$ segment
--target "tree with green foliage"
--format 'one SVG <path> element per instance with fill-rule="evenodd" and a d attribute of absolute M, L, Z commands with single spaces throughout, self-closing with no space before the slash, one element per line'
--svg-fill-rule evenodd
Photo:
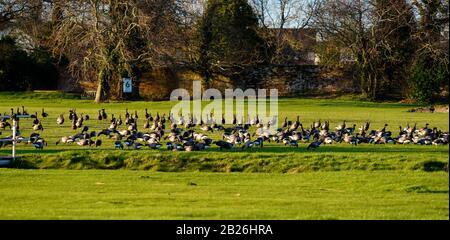
<path fill-rule="evenodd" d="M 194 63 L 203 76 L 205 86 L 209 85 L 215 73 L 220 73 L 225 74 L 232 69 L 242 69 L 245 67 L 267 62 L 270 57 L 270 49 L 265 41 L 258 33 L 258 19 L 252 7 L 244 0 L 209 0 L 206 4 L 205 11 L 197 26 L 193 44 L 195 49 L 193 55 Z"/>
<path fill-rule="evenodd" d="M 377 98 L 384 98 L 387 96 L 394 96 L 405 97 L 405 93 L 408 87 L 409 70 L 417 47 L 413 37 L 417 27 L 416 20 L 411 5 L 405 0 L 375 0 L 375 8 L 376 24 L 374 28 L 377 46 L 377 50 L 376 59 L 372 60 L 378 65 L 374 68 L 379 71 L 380 81 L 377 92 Z"/>
<path fill-rule="evenodd" d="M 41 49 L 35 49 L 29 52 L 29 53 L 19 48 L 16 43 L 16 40 L 11 37 L 5 37 L 0 39 L 0 66 L 0 91 L 25 91 L 37 89 L 55 89 L 58 77 L 58 72 L 53 63 L 53 59 L 49 53 Z"/>
<path fill-rule="evenodd" d="M 449 69 L 449 47 L 448 38 L 446 39 L 441 34 L 443 29 L 448 25 L 449 17 L 448 13 L 449 7 L 448 0 L 414 0 L 413 3 L 417 10 L 420 17 L 419 25 L 415 40 L 419 45 L 411 71 L 411 77 L 410 82 L 412 90 L 411 97 L 421 103 L 425 104 L 429 104 L 438 100 L 441 89 L 448 89 Z"/>

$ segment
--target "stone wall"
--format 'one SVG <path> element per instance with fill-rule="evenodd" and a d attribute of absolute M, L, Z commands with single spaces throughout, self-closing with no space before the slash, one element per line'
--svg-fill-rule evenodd
<path fill-rule="evenodd" d="M 237 87 L 245 88 L 278 89 L 279 95 L 282 96 L 292 96 L 298 94 L 310 93 L 343 92 L 350 92 L 355 90 L 350 77 L 338 72 L 334 73 L 325 71 L 314 65 L 302 65 L 298 66 L 265 66 L 254 69 L 250 69 L 244 72 L 240 77 L 242 80 L 237 82 Z"/>
<path fill-rule="evenodd" d="M 223 94 L 226 89 L 233 89 L 240 88 L 244 90 L 249 88 L 258 89 L 278 89 L 279 96 L 295 96 L 301 94 L 305 94 L 309 95 L 342 92 L 352 92 L 356 90 L 355 85 L 348 74 L 343 74 L 343 71 L 331 72 L 325 71 L 314 65 L 284 66 L 270 66 L 261 66 L 253 68 L 249 68 L 229 76 L 217 75 L 209 87 L 219 89 Z M 170 98 L 170 93 L 174 90 L 180 88 L 186 89 L 191 93 L 193 81 L 202 81 L 201 75 L 189 69 L 162 68 L 143 74 L 139 86 L 139 93 L 142 98 L 150 100 L 166 100 Z M 92 86 L 93 90 L 96 87 Z"/>

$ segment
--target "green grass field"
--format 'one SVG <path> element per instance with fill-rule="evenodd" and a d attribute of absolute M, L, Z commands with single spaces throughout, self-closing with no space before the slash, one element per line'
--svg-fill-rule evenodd
<path fill-rule="evenodd" d="M 84 123 L 96 132 L 107 127 L 109 122 L 95 120 L 99 109 L 105 108 L 109 114 L 124 115 L 125 107 L 143 117 L 145 107 L 152 113 L 167 113 L 174 102 L 133 102 L 94 104 L 90 101 L 56 93 L 0 93 L 0 113 L 9 113 L 9 108 L 25 106 L 28 112 L 39 112 L 43 106 L 50 117 L 42 120 L 45 130 L 42 135 L 50 144 L 42 151 L 37 151 L 31 146 L 19 143 L 18 152 L 22 157 L 16 167 L 21 169 L 0 169 L 0 200 L 4 203 L 0 207 L 0 219 L 251 219 L 448 219 L 449 195 L 448 166 L 449 146 L 381 145 L 366 145 L 352 146 L 345 144 L 328 145 L 311 152 L 306 150 L 306 144 L 301 144 L 298 149 L 272 143 L 261 149 L 221 151 L 215 147 L 205 152 L 175 153 L 163 150 L 114 150 L 113 141 L 105 139 L 102 148 L 83 148 L 76 145 L 54 145 L 59 137 L 75 134 L 67 120 L 69 109 L 76 108 L 78 113 L 89 114 L 93 119 Z M 345 120 L 350 124 L 362 125 L 367 119 L 371 121 L 371 129 L 380 129 L 386 122 L 395 136 L 399 125 L 403 126 L 417 122 L 420 128 L 428 123 L 445 131 L 449 130 L 449 113 L 408 113 L 407 110 L 416 107 L 410 104 L 388 103 L 373 103 L 341 98 L 337 99 L 281 99 L 279 103 L 279 116 L 294 119 L 298 115 L 306 127 L 316 120 L 329 120 L 333 127 Z M 32 125 L 30 120 L 23 120 L 20 125 L 25 136 L 29 134 Z M 64 126 L 56 127 L 56 117 L 65 112 L 66 122 Z M 12 151 L 8 148 L 0 148 L 0 155 L 7 156 Z M 4 130 L 1 137 L 9 135 L 9 130 Z M 216 133 L 210 137 L 217 139 L 220 134 Z M 139 126 L 144 125 L 141 117 Z"/>
<path fill-rule="evenodd" d="M 443 172 L 433 173 L 406 171 L 379 171 L 375 172 L 355 171 L 291 174 L 205 173 L 156 173 L 143 171 L 73 170 L 0 170 L 0 198 L 1 202 L 0 215 L 2 219 L 448 219 L 448 174 Z"/>

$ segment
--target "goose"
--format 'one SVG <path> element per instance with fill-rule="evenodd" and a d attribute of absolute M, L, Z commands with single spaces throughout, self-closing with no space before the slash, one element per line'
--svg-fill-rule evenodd
<path fill-rule="evenodd" d="M 42 108 L 41 116 L 44 118 L 48 117 L 48 115 L 44 110 L 44 108 Z"/>
<path fill-rule="evenodd" d="M 103 120 L 103 117 L 100 110 L 98 112 L 98 120 L 101 121 Z"/>
<path fill-rule="evenodd" d="M 316 141 L 311 143 L 311 144 L 308 145 L 307 150 L 314 149 L 318 148 L 323 142 L 321 139 L 320 141 Z"/>
<path fill-rule="evenodd" d="M 129 138 L 125 140 L 124 143 L 128 148 L 133 147 L 134 143 L 135 142 L 131 139 Z"/>
<path fill-rule="evenodd" d="M 185 121 L 184 116 L 181 115 L 179 120 L 178 121 L 178 125 L 182 125 L 180 126 L 185 125 Z"/>
<path fill-rule="evenodd" d="M 290 137 L 289 135 L 289 139 L 292 140 L 298 141 L 302 139 L 302 135 L 301 134 L 294 131 Z"/>
<path fill-rule="evenodd" d="M 95 141 L 95 147 L 100 147 L 102 144 L 102 140 L 98 139 Z"/>
<path fill-rule="evenodd" d="M 87 146 L 92 144 L 90 139 L 80 139 L 77 143 L 77 145 L 82 146 Z"/>
<path fill-rule="evenodd" d="M 134 149 L 138 150 L 142 149 L 142 148 L 144 145 L 140 143 L 136 142 L 134 143 L 132 144 L 134 145 L 132 145 Z"/>
<path fill-rule="evenodd" d="M 330 137 L 325 137 L 323 140 L 323 144 L 328 144 L 328 145 L 333 143 L 333 139 Z"/>
<path fill-rule="evenodd" d="M 123 124 L 122 117 L 123 116 L 119 115 L 119 118 L 116 123 L 119 127 L 120 126 Z"/>
<path fill-rule="evenodd" d="M 121 141 L 115 141 L 114 144 L 115 149 L 122 149 L 122 151 L 124 147 Z"/>
<path fill-rule="evenodd" d="M 9 127 L 10 130 L 12 128 L 10 123 L 5 121 L 0 121 L 0 128 L 4 130 L 7 128 L 5 127 Z"/>
<path fill-rule="evenodd" d="M 109 127 L 110 130 L 113 130 L 117 129 L 117 123 L 116 122 L 112 122 Z"/>
<path fill-rule="evenodd" d="M 213 133 L 214 131 L 212 127 L 207 125 L 204 126 L 200 128 L 202 131 L 209 131 Z"/>
<path fill-rule="evenodd" d="M 353 124 L 352 128 L 346 128 L 345 131 L 346 133 L 353 134 L 353 132 L 354 132 L 356 128 L 356 124 Z"/>
<path fill-rule="evenodd" d="M 40 139 L 41 139 L 41 138 L 39 133 L 32 133 L 30 136 L 28 143 L 32 143 Z"/>
<path fill-rule="evenodd" d="M 174 144 L 171 142 L 167 142 L 166 144 L 167 150 L 171 151 L 174 150 Z"/>
<path fill-rule="evenodd" d="M 245 138 L 244 141 L 244 146 L 243 144 L 242 149 L 248 148 L 252 148 L 254 144 L 251 140 L 250 138 Z"/>
<path fill-rule="evenodd" d="M 61 143 L 67 144 L 68 143 L 73 143 L 74 141 L 73 137 L 63 137 L 55 143 L 57 144 L 55 145 L 59 145 Z"/>
<path fill-rule="evenodd" d="M 146 118 L 143 128 L 145 129 L 149 129 L 150 127 L 150 125 L 149 118 Z"/>
<path fill-rule="evenodd" d="M 29 115 L 27 111 L 25 109 L 23 105 L 22 107 L 22 115 Z"/>
<path fill-rule="evenodd" d="M 107 114 L 104 108 L 103 110 L 102 108 L 101 112 L 103 120 L 107 120 L 108 116 L 107 118 Z"/>
<path fill-rule="evenodd" d="M 258 138 L 252 143 L 256 146 L 260 146 L 258 147 L 262 148 L 264 144 L 264 139 L 261 137 Z"/>
<path fill-rule="evenodd" d="M 285 117 L 284 121 L 281 127 L 284 128 L 286 128 L 288 125 L 287 117 Z"/>
<path fill-rule="evenodd" d="M 128 125 L 127 128 L 130 132 L 137 131 L 137 124 L 136 123 L 132 123 Z"/>
<path fill-rule="evenodd" d="M 370 126 L 370 122 L 367 121 L 367 123 L 366 121 L 363 127 L 363 130 L 367 132 L 369 130 Z"/>
<path fill-rule="evenodd" d="M 219 149 L 221 149 L 219 150 L 226 149 L 228 150 L 233 148 L 234 144 L 221 140 L 220 141 L 214 142 L 218 147 L 219 145 Z"/>
<path fill-rule="evenodd" d="M 299 116 L 297 114 L 297 120 L 293 123 L 292 124 L 289 129 L 289 131 L 296 131 L 298 128 L 300 124 L 299 120 Z"/>
<path fill-rule="evenodd" d="M 356 137 L 351 136 L 351 135 L 346 133 L 345 135 L 344 133 L 344 136 L 343 141 L 349 144 L 352 144 L 357 145 L 358 143 L 358 138 L 359 134 L 356 135 Z"/>
<path fill-rule="evenodd" d="M 90 120 L 90 117 L 87 113 L 84 117 L 85 122 L 86 121 Z"/>
<path fill-rule="evenodd" d="M 83 126 L 83 122 L 84 120 L 82 117 L 78 119 L 75 124 L 77 128 L 81 128 Z"/>
<path fill-rule="evenodd" d="M 226 124 L 226 121 L 224 117 L 224 114 L 222 114 L 221 122 L 223 126 L 224 125 Z"/>
<path fill-rule="evenodd" d="M 337 126 L 336 129 L 336 130 L 341 131 L 345 129 L 346 127 L 346 120 L 344 120 L 342 124 Z"/>
<path fill-rule="evenodd" d="M 297 147 L 298 148 L 299 147 L 298 142 L 297 140 L 291 140 L 289 141 L 288 141 L 284 144 L 287 145 L 288 145 L 292 147 Z"/>
<path fill-rule="evenodd" d="M 118 131 L 111 129 L 105 129 L 101 131 L 100 131 L 97 136 L 100 137 L 102 135 L 104 135 L 108 137 L 112 137 L 111 136 L 112 133 L 116 133 Z"/>
<path fill-rule="evenodd" d="M 38 124 L 34 124 L 33 127 L 33 131 L 44 131 L 44 129 L 40 121 L 39 120 Z"/>
<path fill-rule="evenodd" d="M 72 121 L 73 119 L 74 114 L 74 110 L 69 110 L 69 120 Z"/>
<path fill-rule="evenodd" d="M 36 111 L 35 115 L 30 116 L 33 118 L 33 124 L 35 125 L 39 123 L 40 122 L 37 116 L 37 112 Z"/>
<path fill-rule="evenodd" d="M 321 124 L 321 121 L 320 118 L 318 122 L 314 122 L 313 125 L 314 128 L 316 129 L 320 128 Z"/>
<path fill-rule="evenodd" d="M 237 124 L 237 119 L 235 114 L 233 114 L 233 119 L 232 124 L 235 125 Z"/>
<path fill-rule="evenodd" d="M 161 149 L 162 145 L 163 144 L 157 143 L 152 143 L 148 145 L 150 146 L 149 147 L 154 150 L 158 150 Z"/>
<path fill-rule="evenodd" d="M 45 144 L 45 146 L 47 146 L 47 142 L 46 141 L 42 139 L 40 139 L 36 140 L 34 143 L 33 141 L 33 145 L 36 149 L 43 150 Z"/>
<path fill-rule="evenodd" d="M 138 119 L 139 118 L 138 115 L 137 111 L 135 111 L 134 116 L 135 119 Z"/>
<path fill-rule="evenodd" d="M 88 126 L 84 126 L 81 132 L 82 133 L 87 133 L 89 131 L 89 127 Z"/>
<path fill-rule="evenodd" d="M 116 123 L 116 119 L 113 113 L 111 116 L 110 124 L 111 123 Z"/>
<path fill-rule="evenodd" d="M 322 130 L 329 131 L 329 121 L 325 121 L 322 125 L 321 128 Z"/>
<path fill-rule="evenodd" d="M 154 120 L 155 121 L 160 121 L 161 119 L 160 114 L 159 116 L 159 112 L 158 111 Z"/>

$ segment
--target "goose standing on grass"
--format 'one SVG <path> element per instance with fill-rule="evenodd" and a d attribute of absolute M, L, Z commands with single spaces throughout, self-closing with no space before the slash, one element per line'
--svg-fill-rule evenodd
<path fill-rule="evenodd" d="M 299 117 L 297 114 L 297 118 L 295 122 L 293 122 L 289 129 L 290 132 L 295 131 L 298 129 L 300 125 Z"/>
<path fill-rule="evenodd" d="M 323 140 L 319 140 L 319 141 L 312 142 L 307 148 L 307 150 L 314 149 L 318 148 L 323 142 Z"/>
<path fill-rule="evenodd" d="M 34 143 L 33 141 L 33 145 L 36 149 L 43 150 L 45 144 L 45 146 L 47 146 L 47 142 L 46 141 L 42 139 L 40 139 L 36 140 Z"/>
<path fill-rule="evenodd" d="M 24 115 L 28 115 L 28 113 L 25 109 L 23 105 L 22 108 L 22 114 Z"/>
<path fill-rule="evenodd" d="M 284 128 L 286 128 L 288 126 L 287 117 L 285 117 L 284 122 L 281 127 Z"/>
<path fill-rule="evenodd" d="M 73 118 L 72 123 L 72 129 L 75 130 L 77 129 L 77 123 L 76 125 L 77 121 L 76 122 L 75 118 Z"/>
<path fill-rule="evenodd" d="M 98 115 L 97 119 L 100 121 L 104 120 L 103 119 L 103 117 L 100 110 L 98 111 Z"/>
<path fill-rule="evenodd" d="M 77 123 L 75 123 L 77 128 L 81 128 L 83 125 L 84 118 L 82 116 L 75 122 Z"/>
<path fill-rule="evenodd" d="M 102 141 L 99 139 L 98 138 L 95 142 L 95 147 L 100 147 L 102 145 Z"/>
<path fill-rule="evenodd" d="M 346 126 L 346 120 L 344 120 L 342 124 L 337 126 L 336 129 L 336 130 L 341 131 L 345 130 Z"/>
<path fill-rule="evenodd" d="M 0 127 L 3 131 L 4 130 L 7 128 L 5 127 L 9 127 L 10 130 L 12 128 L 10 123 L 5 120 L 1 120 L 3 121 L 0 121 Z"/>
<path fill-rule="evenodd" d="M 101 112 L 102 112 L 102 116 L 103 120 L 107 120 L 108 117 L 106 112 L 105 109 L 102 109 Z"/>
<path fill-rule="evenodd" d="M 44 108 L 42 108 L 41 116 L 44 118 L 47 118 L 48 116 L 48 115 L 44 110 Z"/>
<path fill-rule="evenodd" d="M 124 147 L 121 141 L 115 141 L 114 144 L 115 149 L 119 149 L 123 150 Z"/>
<path fill-rule="evenodd" d="M 30 117 L 34 118 L 33 123 L 35 125 L 39 123 L 40 122 L 37 116 L 37 111 L 35 114 Z"/>
<path fill-rule="evenodd" d="M 33 125 L 33 131 L 43 131 L 44 129 L 42 125 L 41 121 L 38 120 L 38 123 Z"/>
<path fill-rule="evenodd" d="M 150 123 L 148 117 L 145 121 L 143 128 L 145 129 L 149 129 L 150 127 Z"/>

